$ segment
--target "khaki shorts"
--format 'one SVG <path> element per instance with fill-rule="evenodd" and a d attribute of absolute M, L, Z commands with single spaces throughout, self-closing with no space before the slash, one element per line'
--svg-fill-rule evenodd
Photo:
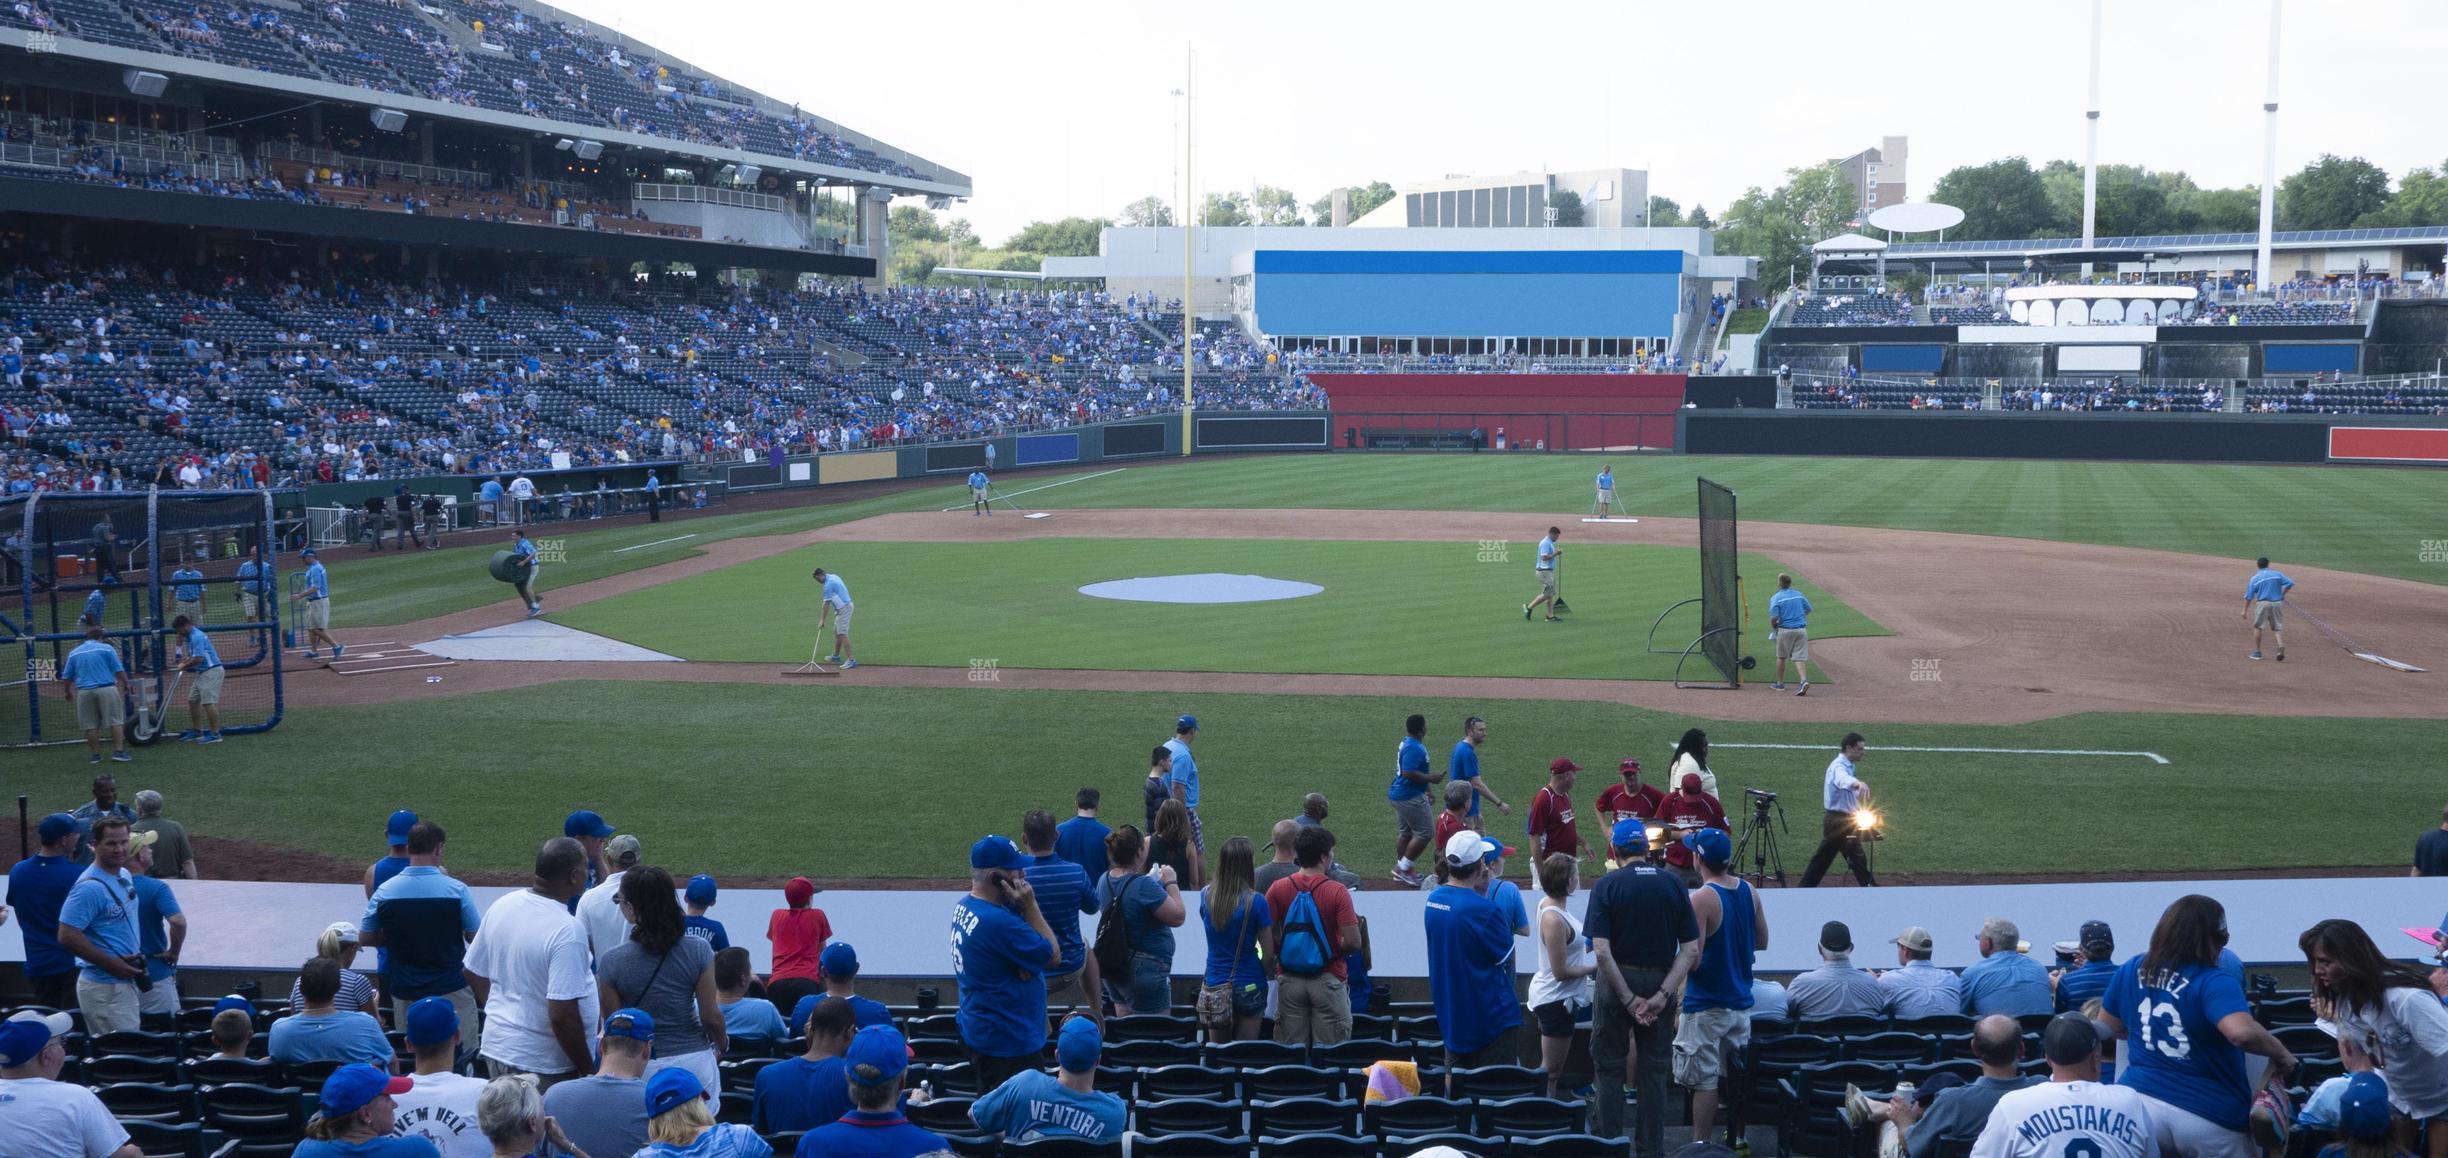
<path fill-rule="evenodd" d="M 1777 659 L 1800 662 L 1809 660 L 1807 630 L 1803 628 L 1777 628 L 1774 632 Z"/>
<path fill-rule="evenodd" d="M 1538 573 L 1539 581 L 1542 594 L 1548 596 L 1556 595 L 1557 581 L 1556 572 L 1552 569 L 1540 569 Z"/>
<path fill-rule="evenodd" d="M 302 600 L 300 605 L 299 626 L 308 629 L 327 629 L 329 625 L 330 601 L 328 597 L 323 599 Z"/>
<path fill-rule="evenodd" d="M 188 700 L 191 705 L 217 705 L 223 685 L 226 672 L 224 667 L 216 666 L 193 674 Z"/>
<path fill-rule="evenodd" d="M 2257 629 L 2282 630 L 2283 601 L 2255 601 L 2253 615 L 2253 626 Z"/>
<path fill-rule="evenodd" d="M 98 688 L 79 689 L 76 694 L 76 707 L 80 729 L 96 730 L 124 725 L 124 699 L 115 685 Z"/>
<path fill-rule="evenodd" d="M 1741 1051 L 1750 1038 L 1749 1011 L 1716 1008 L 1683 1012 L 1673 1045 L 1672 1072 L 1676 1084 L 1695 1090 L 1712 1090 L 1716 1088 L 1730 1058 Z"/>
<path fill-rule="evenodd" d="M 173 608 L 174 618 L 178 616 L 187 616 L 193 624 L 202 625 L 204 621 L 202 601 L 181 601 L 175 603 Z"/>
<path fill-rule="evenodd" d="M 242 609 L 247 622 L 259 622 L 264 618 L 261 601 L 258 596 L 252 592 L 242 591 L 240 595 Z"/>
<path fill-rule="evenodd" d="M 1433 835 L 1434 827 L 1433 814 L 1427 795 L 1423 794 L 1390 801 L 1398 822 L 1398 835 L 1404 838 L 1425 838 Z"/>
<path fill-rule="evenodd" d="M 984 488 L 972 487 L 973 502 L 983 502 L 987 501 L 988 491 Z"/>
<path fill-rule="evenodd" d="M 838 635 L 848 635 L 850 627 L 854 605 L 846 604 L 836 609 L 834 619 L 834 632 Z"/>

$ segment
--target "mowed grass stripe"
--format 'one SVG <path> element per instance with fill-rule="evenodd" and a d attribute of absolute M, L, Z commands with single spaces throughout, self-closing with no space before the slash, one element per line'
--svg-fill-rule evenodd
<path fill-rule="evenodd" d="M 1698 592 L 1696 549 L 1581 543 L 1571 551 L 1563 586 L 1573 611 L 1563 623 L 1523 620 L 1520 606 L 1538 594 L 1530 544 L 1254 540 L 1056 539 L 993 543 L 835 543 L 750 562 L 576 607 L 555 616 L 556 621 L 691 660 L 802 661 L 816 625 L 816 591 L 808 572 L 819 565 L 844 577 L 856 605 L 852 636 L 863 663 L 963 667 L 990 660 L 1003 667 L 1586 678 L 1668 678 L 1676 657 L 1646 653 L 1641 642 L 1658 614 Z M 1297 599 L 1239 604 L 1174 604 L 1119 601 L 1083 595 L 1079 587 L 1110 580 L 1212 572 L 1257 575 L 1320 585 L 1322 593 Z M 1797 580 L 1814 602 L 1813 628 L 1822 639 L 1884 631 L 1804 577 Z M 1767 556 L 1745 553 L 1744 573 L 1770 577 L 1783 567 Z M 1765 624 L 1765 583 L 1753 593 L 1755 621 Z"/>
<path fill-rule="evenodd" d="M 1557 755 L 1589 767 L 1573 794 L 1585 813 L 1625 755 L 1659 768 L 1684 727 L 1704 726 L 1716 740 L 1808 744 L 1823 751 L 1723 751 L 1713 762 L 1732 810 L 1746 785 L 1779 792 L 1792 829 L 1784 837 L 1788 872 L 1797 873 L 1815 842 L 1820 779 L 1841 725 L 1729 723 L 1610 704 L 1530 700 L 1029 691 L 986 683 L 960 689 L 891 689 L 837 682 L 785 686 L 573 681 L 475 696 L 419 696 L 396 703 L 294 711 L 278 731 L 209 748 L 166 744 L 142 751 L 122 785 L 161 787 L 171 814 L 199 834 L 303 849 L 361 863 L 381 854 L 372 835 L 391 808 L 412 807 L 448 829 L 454 869 L 521 875 L 570 808 L 591 807 L 643 840 L 646 860 L 685 874 L 956 879 L 969 843 L 986 832 L 1010 832 L 1028 807 L 1064 812 L 1079 786 L 1100 787 L 1109 823 L 1137 822 L 1145 755 L 1183 711 L 1197 714 L 1209 838 L 1264 834 L 1311 790 L 1328 793 L 1342 860 L 1376 879 L 1389 867 L 1392 826 L 1383 798 L 1404 714 L 1426 713 L 1437 769 L 1469 713 L 1491 720 L 1484 768 L 1517 809 L 1490 818 L 1491 832 L 1519 836 L 1522 808 Z M 2439 804 L 2436 769 L 2407 755 L 2448 748 L 2448 721 L 2090 714 L 2016 727 L 1870 725 L 1861 776 L 1874 786 L 1894 836 L 1877 850 L 1881 871 L 2104 872 L 2401 864 Z M 41 814 L 85 799 L 91 770 L 73 747 L 13 756 L 13 781 Z M 2174 761 L 1887 752 L 1884 745 L 2152 749 Z M 2269 801 L 2303 798 L 2306 769 L 2354 768 L 2355 809 L 2270 808 Z M 2034 824 L 2033 801 L 2077 802 L 2054 826 Z"/>

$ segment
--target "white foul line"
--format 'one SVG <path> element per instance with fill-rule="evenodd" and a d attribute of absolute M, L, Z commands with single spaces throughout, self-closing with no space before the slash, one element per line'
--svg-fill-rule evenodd
<path fill-rule="evenodd" d="M 2121 757 L 2143 757 L 2156 764 L 2167 765 L 2172 762 L 2159 754 L 2147 751 L 2001 748 L 1973 747 L 1919 747 L 1880 745 L 1878 751 L 1992 754 Z M 1823 750 L 1826 745 L 1759 743 L 1730 743 L 1712 742 L 1711 747 L 1747 749 L 1804 750 Z"/>
<path fill-rule="evenodd" d="M 612 553 L 622 553 L 682 541 L 696 537 L 696 533 L 692 533 L 666 539 L 617 549 Z"/>
<path fill-rule="evenodd" d="M 993 497 L 999 499 L 1007 499 L 1061 486 L 1102 477 L 1121 472 L 1128 468 L 1114 468 L 1108 470 L 1042 485 L 1014 492 L 991 492 Z M 942 508 L 939 514 L 962 509 L 970 504 Z"/>

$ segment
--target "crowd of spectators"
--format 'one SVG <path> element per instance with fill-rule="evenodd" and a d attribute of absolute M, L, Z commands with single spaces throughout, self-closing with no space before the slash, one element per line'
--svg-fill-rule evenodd
<path fill-rule="evenodd" d="M 2108 1156 L 2245 1154 L 2264 1125 L 2342 1141 L 2395 1140 L 2354 1154 L 2437 1154 L 2448 1126 L 2448 973 L 2389 961 L 2357 924 L 2322 920 L 2299 937 L 2311 991 L 2291 1000 L 2244 974 L 2217 900 L 2180 897 L 2143 937 L 2088 919 L 2043 953 L 2008 916 L 1966 930 L 1980 957 L 1960 971 L 1935 966 L 1933 930 L 1913 925 L 1884 940 L 1894 967 L 1870 969 L 1847 921 L 1826 921 L 1812 941 L 1818 964 L 1780 984 L 1755 971 L 1777 906 L 1738 874 L 1703 735 L 1685 735 L 1662 795 L 1629 759 L 1597 802 L 1605 874 L 1583 890 L 1573 761 L 1558 757 L 1532 801 L 1534 911 L 1504 869 L 1511 850 L 1455 805 L 1422 912 L 1432 1055 L 1390 1039 L 1353 1042 L 1357 1021 L 1389 1027 L 1387 992 L 1365 980 L 1372 951 L 1319 794 L 1274 828 L 1290 870 L 1258 873 L 1249 837 L 1177 834 L 1206 885 L 1190 888 L 1135 824 L 1107 825 L 1089 788 L 1060 825 L 1042 808 L 1021 816 L 1022 842 L 990 834 L 970 848 L 970 887 L 950 914 L 954 1012 L 897 1011 L 858 994 L 858 957 L 796 878 L 768 923 L 775 970 L 757 978 L 719 919 L 716 880 L 658 868 L 641 839 L 582 809 L 538 845 L 531 884 L 481 907 L 444 865 L 447 834 L 432 816 L 393 812 L 358 907 L 322 932 L 283 1003 L 180 995 L 179 957 L 190 930 L 172 885 L 198 875 L 189 836 L 148 790 L 128 809 L 106 773 L 86 804 L 42 819 L 40 852 L 12 867 L 0 919 L 20 922 L 34 1002 L 0 1027 L 0 1138 L 42 1127 L 74 1141 L 58 1153 L 125 1158 L 124 1090 L 84 1076 L 64 1084 L 72 1031 L 131 1050 L 165 1027 L 211 1022 L 182 1057 L 118 1062 L 321 1083 L 320 1110 L 296 1140 L 299 1156 L 334 1158 L 386 1137 L 401 1157 L 520 1153 L 544 1136 L 566 1152 L 825 1156 L 855 1137 L 873 1153 L 915 1156 L 982 1139 L 1111 1141 L 1153 1125 L 1168 1082 L 1228 1091 L 1248 1074 L 1231 1069 L 1133 1070 L 1106 1057 L 1111 1029 L 1128 1023 L 1138 1047 L 1255 1042 L 1348 1055 L 1366 1085 L 1372 1107 L 1419 1099 L 1404 1119 L 1423 1122 L 1450 1105 L 1467 1134 L 1472 1084 L 1520 1073 L 1547 1094 L 1507 1105 L 1523 1131 L 1595 1134 L 1650 1158 L 1663 1153 L 1673 1092 L 1688 1093 L 1696 1143 L 1773 1123 L 1763 1075 L 1879 1049 L 1919 1080 L 1845 1089 L 1779 1129 L 1834 1130 L 1884 1154 L 2039 1154 L 2012 1139 L 2070 1130 Z M 1206 937 L 1197 999 L 1175 1038 L 1145 1036 L 1175 1011 L 1173 929 L 1196 919 Z M 1195 726 L 1186 716 L 1156 778 L 1160 817 L 1196 799 Z M 2448 809 L 2414 850 L 2416 876 L 2448 873 Z M 2093 1108 L 2100 1126 L 2027 1116 L 2068 1097 Z M 1517 995 L 1519 937 L 1541 944 L 1527 1002 Z M 1575 1027 L 1587 1027 L 1594 1073 L 1568 1075 Z M 2262 1057 L 2277 1103 L 2243 1081 L 2245 1056 Z M 1462 776 L 1451 793 L 1494 795 L 1488 777 Z M 354 968 L 360 946 L 380 951 L 374 972 Z M 967 1061 L 919 1068 L 952 1045 Z"/>
<path fill-rule="evenodd" d="M 1050 428 L 1178 409 L 1180 351 L 1136 315 L 1138 304 L 1078 290 L 1039 294 L 822 285 L 792 292 L 706 285 L 591 293 L 555 284 L 502 292 L 437 281 L 412 283 L 304 272 L 186 274 L 122 262 L 89 267 L 19 266 L 0 279 L 0 419 L 8 427 L 8 489 L 103 489 L 377 479 L 412 474 L 471 474 L 681 458 L 825 452 Z M 1202 408 L 1317 408 L 1322 393 L 1274 366 L 1274 356 L 1228 328 L 1198 333 L 1190 355 Z"/>

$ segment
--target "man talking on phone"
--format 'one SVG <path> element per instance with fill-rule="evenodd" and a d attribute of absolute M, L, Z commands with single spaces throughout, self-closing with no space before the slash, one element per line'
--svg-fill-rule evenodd
<path fill-rule="evenodd" d="M 1016 1074 L 1036 1068 L 1047 1036 L 1045 972 L 1061 963 L 1061 947 L 1039 909 L 1024 871 L 1032 860 L 1007 838 L 991 835 L 979 840 L 971 849 L 972 887 L 952 914 L 950 948 L 960 999 L 957 1018 L 960 1036 L 971 1057 L 980 1089 L 992 1090 Z"/>

